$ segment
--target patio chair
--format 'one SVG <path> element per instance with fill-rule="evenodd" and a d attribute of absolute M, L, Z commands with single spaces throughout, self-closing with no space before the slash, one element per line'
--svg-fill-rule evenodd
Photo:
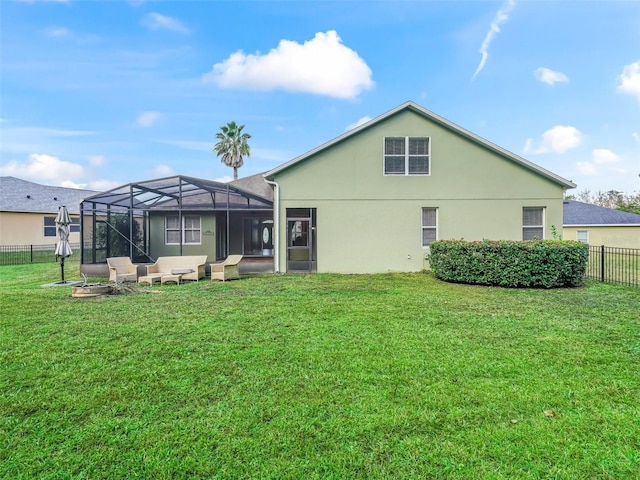
<path fill-rule="evenodd" d="M 229 255 L 223 262 L 210 264 L 211 270 L 211 280 L 218 280 L 223 281 L 235 279 L 240 279 L 238 266 L 244 255 Z"/>
<path fill-rule="evenodd" d="M 120 282 L 136 282 L 138 277 L 137 272 L 137 265 L 133 264 L 129 257 L 112 257 L 107 259 L 107 264 L 109 268 L 109 280 L 117 283 Z"/>

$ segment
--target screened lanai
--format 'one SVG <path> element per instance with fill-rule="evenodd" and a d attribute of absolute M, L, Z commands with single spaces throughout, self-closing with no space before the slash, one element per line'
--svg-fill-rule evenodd
<path fill-rule="evenodd" d="M 233 185 L 186 176 L 175 176 L 128 184 L 87 198 L 80 204 L 82 249 L 80 262 L 84 265 L 105 263 L 108 257 L 128 256 L 136 263 L 154 262 L 158 256 L 181 255 L 207 255 L 210 261 L 220 260 L 230 254 L 242 254 L 249 257 L 269 257 L 273 255 L 273 203 L 271 199 Z"/>

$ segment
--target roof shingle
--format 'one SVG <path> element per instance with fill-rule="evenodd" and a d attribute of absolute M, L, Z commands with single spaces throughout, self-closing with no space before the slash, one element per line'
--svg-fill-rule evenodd
<path fill-rule="evenodd" d="M 43 185 L 9 176 L 2 176 L 0 180 L 0 211 L 7 212 L 46 213 L 56 214 L 60 206 L 65 205 L 70 214 L 79 214 L 81 201 L 85 198 L 98 193 L 94 191 Z"/>
<path fill-rule="evenodd" d="M 640 225 L 640 215 L 608 208 L 600 206 L 573 200 L 565 200 L 563 206 L 563 223 L 565 226 L 578 225 Z"/>

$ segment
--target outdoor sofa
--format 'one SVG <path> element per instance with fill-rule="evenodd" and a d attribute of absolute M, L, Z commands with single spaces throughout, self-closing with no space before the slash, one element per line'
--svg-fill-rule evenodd
<path fill-rule="evenodd" d="M 158 257 L 155 263 L 147 266 L 147 276 L 158 277 L 180 274 L 183 280 L 192 280 L 197 281 L 202 278 L 205 278 L 205 266 L 207 259 L 207 255 L 195 255 L 191 256 L 174 256 Z"/>

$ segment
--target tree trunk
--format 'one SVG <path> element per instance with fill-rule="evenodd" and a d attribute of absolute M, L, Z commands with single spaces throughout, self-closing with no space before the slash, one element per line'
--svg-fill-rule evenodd
<path fill-rule="evenodd" d="M 238 178 L 238 168 L 234 166 L 233 168 L 234 176 L 234 180 L 237 180 Z"/>

